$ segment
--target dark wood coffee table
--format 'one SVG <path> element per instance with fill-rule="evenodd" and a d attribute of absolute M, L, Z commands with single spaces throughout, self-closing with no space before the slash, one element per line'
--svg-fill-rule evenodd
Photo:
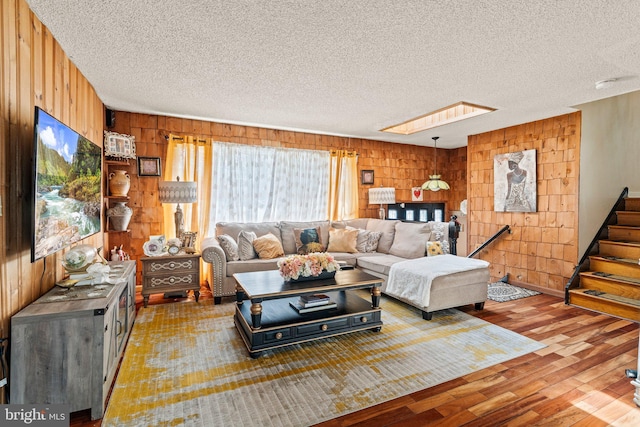
<path fill-rule="evenodd" d="M 234 318 L 234 322 L 252 358 L 258 358 L 263 351 L 280 347 L 358 331 L 371 329 L 377 332 L 381 329 L 380 289 L 382 279 L 355 269 L 336 272 L 335 278 L 300 282 L 285 282 L 278 270 L 233 274 L 237 284 L 236 288 L 237 302 Z M 335 308 L 300 314 L 288 303 L 298 301 L 299 296 L 318 293 L 329 295 L 336 304 Z M 371 301 L 361 298 L 352 291 L 361 288 L 371 288 Z M 244 301 L 250 299 L 251 305 Z"/>

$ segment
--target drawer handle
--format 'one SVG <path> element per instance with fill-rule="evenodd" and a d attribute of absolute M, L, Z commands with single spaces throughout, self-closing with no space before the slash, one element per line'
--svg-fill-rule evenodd
<path fill-rule="evenodd" d="M 173 269 L 175 267 L 175 263 L 173 262 L 172 261 L 169 265 L 169 267 Z"/>
<path fill-rule="evenodd" d="M 360 319 L 360 320 L 362 323 L 366 323 L 368 320 L 369 319 L 365 316 L 362 316 Z"/>
<path fill-rule="evenodd" d="M 283 335 L 281 332 L 279 332 L 275 334 L 275 338 L 279 340 L 282 339 Z"/>
<path fill-rule="evenodd" d="M 328 329 L 328 325 L 324 324 L 321 326 L 321 330 L 323 331 L 327 331 Z"/>
<path fill-rule="evenodd" d="M 175 278 L 173 277 L 172 276 L 169 280 L 169 282 L 173 284 L 175 282 Z"/>

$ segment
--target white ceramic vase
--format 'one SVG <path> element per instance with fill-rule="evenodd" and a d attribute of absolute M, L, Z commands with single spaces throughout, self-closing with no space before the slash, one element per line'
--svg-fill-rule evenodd
<path fill-rule="evenodd" d="M 116 202 L 114 207 L 107 209 L 106 213 L 109 221 L 111 225 L 111 229 L 115 231 L 126 231 L 132 216 L 132 210 L 130 207 L 126 206 L 126 202 Z"/>

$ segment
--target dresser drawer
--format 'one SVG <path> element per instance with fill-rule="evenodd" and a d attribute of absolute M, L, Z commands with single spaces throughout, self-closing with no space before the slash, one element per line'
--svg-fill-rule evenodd
<path fill-rule="evenodd" d="M 328 333 L 332 331 L 348 327 L 349 325 L 349 317 L 341 317 L 343 318 L 330 319 L 305 325 L 301 325 L 297 327 L 297 335 L 302 336 L 316 334 L 326 332 Z"/>
<path fill-rule="evenodd" d="M 183 258 L 151 260 L 147 260 L 144 264 L 143 271 L 145 275 L 152 274 L 167 274 L 179 272 L 192 272 L 199 271 L 199 258 L 194 257 L 192 258 Z"/>
<path fill-rule="evenodd" d="M 352 317 L 353 326 L 359 326 L 367 324 L 371 324 L 372 322 L 380 320 L 380 312 L 374 312 L 362 313 Z"/>
<path fill-rule="evenodd" d="M 151 275 L 145 276 L 143 281 L 143 285 L 145 289 L 161 288 L 182 287 L 188 286 L 193 287 L 199 287 L 199 273 L 192 273 L 190 274 L 168 274 L 155 276 Z"/>
<path fill-rule="evenodd" d="M 272 343 L 280 341 L 284 341 L 290 339 L 292 336 L 291 328 L 283 328 L 277 330 L 269 331 L 265 332 L 264 339 L 265 344 Z"/>

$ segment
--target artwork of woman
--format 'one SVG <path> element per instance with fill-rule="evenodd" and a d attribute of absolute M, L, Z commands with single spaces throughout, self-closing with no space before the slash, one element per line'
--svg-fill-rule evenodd
<path fill-rule="evenodd" d="M 537 207 L 536 168 L 536 149 L 499 154 L 494 157 L 494 210 L 498 212 L 536 212 Z"/>
<path fill-rule="evenodd" d="M 504 212 L 527 212 L 531 211 L 526 195 L 527 171 L 521 168 L 519 164 L 524 157 L 523 153 L 520 151 L 511 154 L 508 163 L 509 172 L 507 174 L 507 189 Z"/>

